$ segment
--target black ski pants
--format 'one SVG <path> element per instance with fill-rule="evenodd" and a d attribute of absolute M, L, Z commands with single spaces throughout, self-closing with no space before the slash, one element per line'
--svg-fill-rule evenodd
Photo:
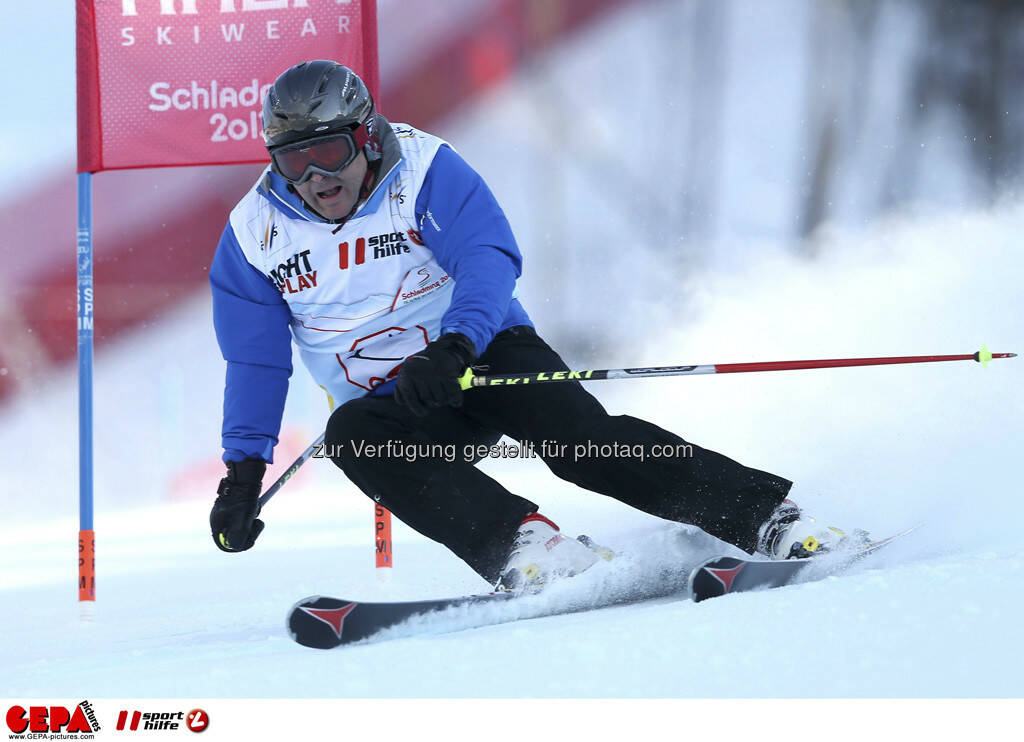
<path fill-rule="evenodd" d="M 539 506 L 513 493 L 474 466 L 504 434 L 526 455 L 540 456 L 556 476 L 656 516 L 696 526 L 747 551 L 753 551 L 759 526 L 785 497 L 793 483 L 778 476 L 744 466 L 720 454 L 698 447 L 651 423 L 628 415 L 612 416 L 577 382 L 473 388 L 465 393 L 462 408 L 440 408 L 420 419 L 389 396 L 357 398 L 335 409 L 327 425 L 325 451 L 362 491 L 418 532 L 446 546 L 493 585 L 508 554 L 519 523 Z M 476 362 L 493 374 L 569 370 L 560 357 L 529 326 L 518 326 L 499 333 Z"/>

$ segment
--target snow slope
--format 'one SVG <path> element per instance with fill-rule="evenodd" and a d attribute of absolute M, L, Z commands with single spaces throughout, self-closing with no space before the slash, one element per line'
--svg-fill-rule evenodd
<path fill-rule="evenodd" d="M 214 550 L 200 524 L 205 513 L 199 504 L 105 519 L 99 608 L 95 623 L 79 622 L 67 578 L 68 533 L 5 543 L 5 551 L 31 549 L 39 571 L 21 575 L 25 585 L 3 589 L 16 615 L 4 618 L 4 654 L 7 671 L 0 697 L 136 696 L 141 697 L 636 697 L 869 697 L 1020 696 L 1022 688 L 1013 655 L 1022 647 L 1010 630 L 1018 622 L 1024 559 L 1021 548 L 984 548 L 942 556 L 921 556 L 921 545 L 903 544 L 847 576 L 773 592 L 743 595 L 697 605 L 674 598 L 591 613 L 539 619 L 445 635 L 424 635 L 330 652 L 316 652 L 294 646 L 283 630 L 284 611 L 298 597 L 319 592 L 371 599 L 431 597 L 481 586 L 434 544 L 421 543 L 405 532 L 398 534 L 400 569 L 389 584 L 380 584 L 371 573 L 365 514 L 297 494 L 317 509 L 321 527 L 280 508 L 258 549 L 230 560 Z M 616 541 L 671 542 L 664 525 L 610 533 Z M 537 655 L 560 671 L 537 672 Z M 153 516 L 161 519 L 159 530 L 144 526 Z"/>

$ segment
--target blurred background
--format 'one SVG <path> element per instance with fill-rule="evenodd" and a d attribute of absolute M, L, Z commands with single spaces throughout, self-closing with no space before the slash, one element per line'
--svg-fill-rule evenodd
<path fill-rule="evenodd" d="M 481 172 L 506 210 L 526 258 L 521 298 L 542 333 L 575 368 L 868 355 L 972 352 L 985 340 L 994 351 L 1021 351 L 1021 188 L 1024 151 L 1024 3 L 1002 0 L 379 0 L 382 114 L 443 136 Z M 211 497 L 220 474 L 219 430 L 223 367 L 211 327 L 206 271 L 229 211 L 258 175 L 259 165 L 104 172 L 94 178 L 96 317 L 96 489 L 98 506 Z M 77 409 L 75 379 L 75 72 L 73 3 L 12 3 L 1 32 L 9 63 L 4 84 L 8 115 L 0 118 L 0 255 L 0 467 L 5 518 L 37 517 L 41 506 L 71 516 L 77 496 Z M 1001 422 L 987 418 L 983 440 L 999 439 L 991 458 L 958 468 L 968 483 L 973 465 L 991 466 L 1021 442 L 1019 372 L 1002 367 L 983 400 L 961 391 L 980 377 L 950 370 L 811 372 L 783 381 L 652 382 L 646 387 L 609 386 L 601 398 L 655 418 L 697 442 L 716 443 L 753 466 L 787 465 L 828 490 L 834 458 L 813 455 L 848 445 L 864 453 L 886 428 L 905 447 L 890 456 L 914 471 L 951 453 L 967 432 L 948 412 L 1003 411 Z M 315 436 L 327 413 L 322 395 L 297 363 L 275 467 L 286 465 Z M 893 477 L 860 462 L 842 475 L 860 475 L 861 488 Z M 342 485 L 325 463 L 301 474 Z M 949 478 L 938 469 L 917 483 L 930 487 Z M 923 425 L 941 444 L 929 450 L 919 436 Z M 823 445 L 835 426 L 847 432 Z"/>

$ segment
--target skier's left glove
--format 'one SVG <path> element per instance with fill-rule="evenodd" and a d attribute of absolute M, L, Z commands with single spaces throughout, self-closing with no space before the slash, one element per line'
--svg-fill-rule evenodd
<path fill-rule="evenodd" d="M 458 379 L 477 356 L 476 348 L 471 340 L 461 333 L 447 333 L 428 345 L 422 350 L 406 359 L 398 375 L 394 395 L 396 401 L 407 407 L 417 416 L 425 416 L 433 409 L 445 406 L 461 407 L 463 395 Z"/>
<path fill-rule="evenodd" d="M 228 474 L 221 480 L 217 491 L 218 495 L 210 514 L 210 523 L 213 539 L 218 548 L 227 552 L 238 552 L 250 549 L 264 528 L 264 523 L 257 518 L 261 509 L 258 500 L 267 463 L 259 459 L 247 459 L 240 462 L 227 462 Z"/>

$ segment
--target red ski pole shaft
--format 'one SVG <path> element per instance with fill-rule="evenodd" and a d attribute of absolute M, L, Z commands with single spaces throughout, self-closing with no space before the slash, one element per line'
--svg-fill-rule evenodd
<path fill-rule="evenodd" d="M 834 359 L 753 363 L 715 364 L 716 373 L 735 373 L 767 371 L 866 366 L 970 360 L 980 361 L 979 353 L 970 354 L 890 357 Z M 1015 353 L 991 353 L 988 359 L 1015 357 Z"/>
<path fill-rule="evenodd" d="M 477 375 L 469 368 L 460 379 L 460 386 L 465 390 L 475 387 L 537 383 L 667 376 L 674 376 L 794 370 L 952 361 L 975 360 L 986 366 L 990 360 L 1015 357 L 1016 353 L 991 353 L 984 347 L 974 354 L 857 358 L 693 365 L 683 366 L 667 366 L 571 371 L 552 371 L 521 374 Z"/>

